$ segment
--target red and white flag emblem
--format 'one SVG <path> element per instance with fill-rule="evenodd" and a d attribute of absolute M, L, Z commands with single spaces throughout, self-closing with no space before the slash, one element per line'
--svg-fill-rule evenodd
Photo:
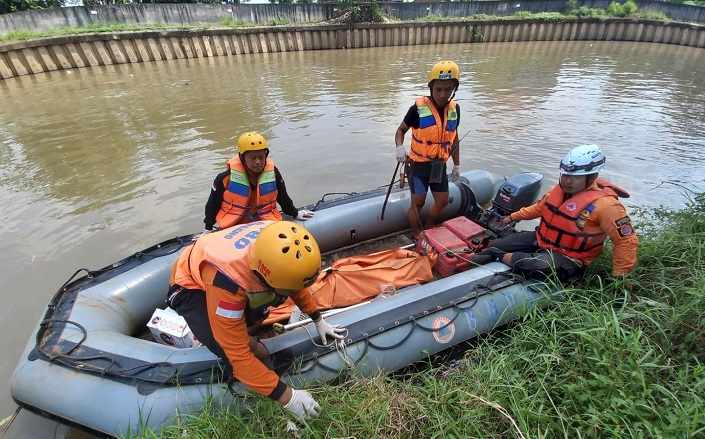
<path fill-rule="evenodd" d="M 238 319 L 242 318 L 243 312 L 246 304 L 236 302 L 236 303 L 220 300 L 216 310 L 216 314 L 222 317 L 233 319 Z"/>

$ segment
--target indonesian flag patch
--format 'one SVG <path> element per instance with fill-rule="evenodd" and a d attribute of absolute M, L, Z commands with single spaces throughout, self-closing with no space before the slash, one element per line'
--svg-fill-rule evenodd
<path fill-rule="evenodd" d="M 234 302 L 236 303 L 220 300 L 217 307 L 216 311 L 216 315 L 226 318 L 231 319 L 238 319 L 242 318 L 245 306 L 245 303 Z"/>

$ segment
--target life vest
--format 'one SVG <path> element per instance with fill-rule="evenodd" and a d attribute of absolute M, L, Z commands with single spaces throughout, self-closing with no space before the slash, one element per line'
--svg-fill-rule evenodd
<path fill-rule="evenodd" d="M 554 186 L 545 199 L 541 213 L 541 221 L 536 233 L 537 241 L 540 248 L 554 251 L 579 261 L 585 265 L 589 264 L 601 253 L 607 234 L 595 224 L 587 221 L 595 207 L 594 202 L 603 197 L 626 198 L 630 196 L 627 192 L 605 180 L 598 178 L 592 188 L 580 192 L 564 201 L 565 194 L 559 185 Z"/>
<path fill-rule="evenodd" d="M 176 262 L 173 274 L 173 283 L 186 289 L 205 290 L 205 285 L 201 275 L 201 265 L 206 262 L 210 263 L 246 292 L 266 291 L 271 289 L 261 281 L 249 267 L 249 253 L 252 245 L 263 228 L 272 223 L 272 221 L 259 221 L 240 225 L 211 233 L 201 237 L 193 244 L 183 250 Z"/>
<path fill-rule="evenodd" d="M 419 128 L 412 128 L 411 150 L 409 155 L 410 159 L 416 162 L 426 162 L 438 159 L 445 161 L 450 155 L 452 146 L 457 134 L 458 116 L 456 101 L 452 100 L 446 105 L 444 117 L 441 118 L 435 105 L 429 97 L 421 97 L 416 99 L 416 105 L 419 116 Z"/>
<path fill-rule="evenodd" d="M 216 222 L 221 229 L 242 223 L 260 220 L 280 221 L 282 216 L 277 207 L 277 189 L 274 168 L 274 162 L 268 158 L 264 169 L 258 179 L 255 193 L 252 191 L 246 170 L 239 157 L 235 156 L 227 162 L 231 174 L 223 181 L 226 185 L 221 205 L 216 217 Z"/>

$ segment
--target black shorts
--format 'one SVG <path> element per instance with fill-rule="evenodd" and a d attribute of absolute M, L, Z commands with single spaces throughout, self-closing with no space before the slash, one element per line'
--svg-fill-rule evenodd
<path fill-rule="evenodd" d="M 417 195 L 425 195 L 430 187 L 432 192 L 448 192 L 449 186 L 447 172 L 445 163 L 443 163 L 443 167 L 441 181 L 438 183 L 429 183 L 432 165 L 431 162 L 413 162 L 412 160 L 410 167 L 410 172 L 409 181 L 412 194 Z"/>

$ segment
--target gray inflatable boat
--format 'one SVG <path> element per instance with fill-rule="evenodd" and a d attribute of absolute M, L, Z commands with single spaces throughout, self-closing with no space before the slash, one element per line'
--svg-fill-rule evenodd
<path fill-rule="evenodd" d="M 156 430 L 175 421 L 175 415 L 199 412 L 207 397 L 217 405 L 239 404 L 245 391 L 238 383 L 223 384 L 219 360 L 204 347 L 180 349 L 139 337 L 156 307 L 163 307 L 170 269 L 181 248 L 191 242 L 191 235 L 165 241 L 97 271 L 79 270 L 55 293 L 33 334 L 11 378 L 11 390 L 14 400 L 25 409 L 103 434 L 116 436 L 148 427 Z M 261 340 L 270 352 L 273 367 L 289 382 L 299 387 L 334 379 L 344 368 L 353 367 L 364 375 L 397 370 L 520 317 L 545 295 L 535 284 L 510 274 L 507 266 L 496 262 L 424 284 L 401 289 L 398 293 L 345 309 L 328 317 L 331 322 L 349 328 L 344 350 L 315 343 L 309 334 L 315 334 L 314 324 L 291 324 L 284 333 Z M 406 217 L 410 194 L 407 190 L 395 190 L 390 194 L 383 222 L 379 217 L 386 197 L 384 188 L 363 193 L 347 194 L 329 202 L 325 197 L 314 206 L 317 215 L 306 223 L 330 261 L 340 249 L 351 250 L 371 242 L 391 242 L 408 228 Z M 501 183 L 486 171 L 468 171 L 457 184 L 450 183 L 450 201 L 442 215 L 444 219 L 464 215 L 492 228 L 497 208 L 513 210 L 536 200 L 541 183 L 541 174 L 520 174 Z M 486 211 L 478 207 L 492 202 L 494 207 Z M 432 204 L 430 193 L 425 209 Z"/>

